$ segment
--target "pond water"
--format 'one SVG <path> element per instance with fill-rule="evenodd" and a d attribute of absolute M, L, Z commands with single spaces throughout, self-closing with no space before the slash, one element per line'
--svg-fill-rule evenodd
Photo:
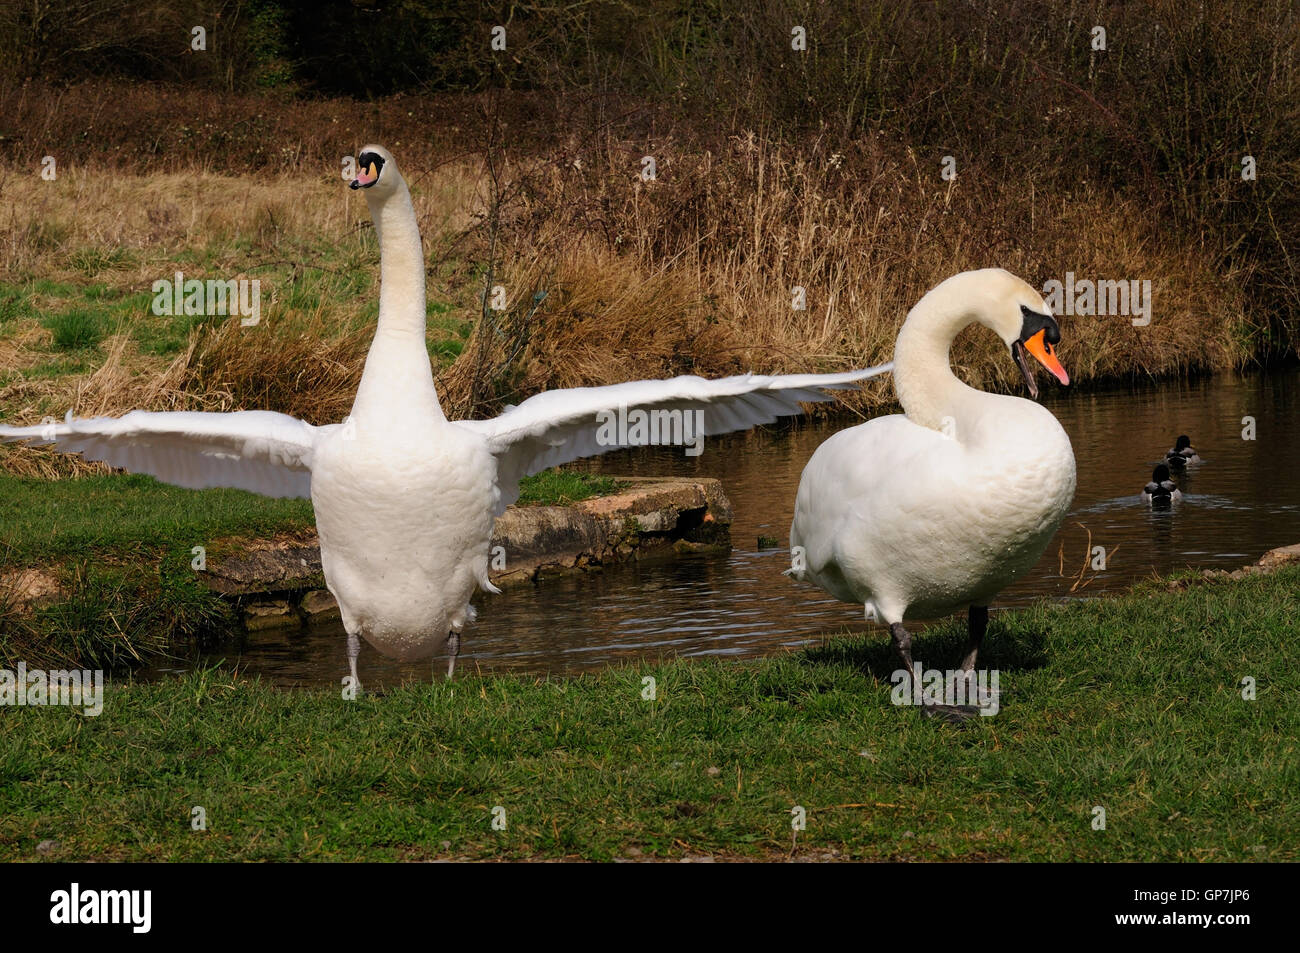
<path fill-rule="evenodd" d="M 1042 598 L 1089 597 L 1130 586 L 1135 580 L 1184 568 L 1237 568 L 1275 547 L 1300 542 L 1300 369 L 1281 372 L 1095 393 L 1049 389 L 1044 400 L 1071 437 L 1077 461 L 1078 490 L 1071 512 L 1035 570 L 1001 595 L 993 611 Z M 781 575 L 789 565 L 788 536 L 795 493 L 803 466 L 821 441 L 857 420 L 841 420 L 770 428 L 709 440 L 699 458 L 663 447 L 617 452 L 583 464 L 593 471 L 612 474 L 711 476 L 721 479 L 735 511 L 732 554 L 688 559 L 665 565 L 618 567 L 476 598 L 480 620 L 465 631 L 461 668 L 539 674 L 573 673 L 618 662 L 681 656 L 755 656 L 787 651 L 831 633 L 863 631 L 862 610 Z M 335 624 L 288 634 L 259 634 L 206 655 L 285 686 L 336 685 L 346 670 L 345 633 Z M 1185 499 L 1169 512 L 1152 512 L 1138 496 L 1156 464 L 1181 432 L 1190 435 L 1204 462 L 1178 479 Z M 363 643 L 359 671 L 367 688 L 430 676 L 430 663 L 393 663 Z M 1106 569 L 1097 573 L 1090 566 L 1090 545 L 1106 548 Z M 1243 439 L 1243 417 L 1255 418 L 1255 440 Z M 776 537 L 778 549 L 759 549 L 759 536 Z M 161 667 L 161 672 L 190 666 L 188 661 Z"/>

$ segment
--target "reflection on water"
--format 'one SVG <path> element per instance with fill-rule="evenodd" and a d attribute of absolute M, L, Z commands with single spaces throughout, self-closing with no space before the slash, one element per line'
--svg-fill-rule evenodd
<path fill-rule="evenodd" d="M 1040 597 L 1067 598 L 1088 560 L 1088 541 L 1107 550 L 1106 572 L 1087 570 L 1075 596 L 1125 588 L 1137 579 L 1182 568 L 1235 568 L 1274 547 L 1300 542 L 1300 422 L 1300 370 L 1282 373 L 1172 385 L 1130 392 L 1050 393 L 1045 401 L 1071 436 L 1078 465 L 1078 493 L 1071 513 L 1033 573 L 1003 594 L 996 606 L 1018 605 Z M 476 598 L 481 617 L 466 631 L 461 666 L 535 673 L 569 673 L 622 661 L 681 656 L 749 656 L 775 653 L 804 644 L 825 633 L 862 629 L 862 610 L 781 575 L 788 566 L 788 534 L 796 486 L 804 464 L 821 442 L 850 421 L 772 429 L 710 440 L 699 458 L 664 448 L 624 451 L 586 462 L 593 471 L 613 474 L 714 476 L 721 479 L 735 509 L 732 554 L 651 567 L 624 567 Z M 346 669 L 344 634 L 338 625 L 288 635 L 260 634 L 214 655 L 285 685 L 336 685 Z M 1175 478 L 1186 496 L 1170 510 L 1152 512 L 1139 498 L 1153 468 L 1180 433 L 1188 433 L 1205 462 Z M 398 664 L 363 645 L 360 672 L 367 687 L 430 676 L 430 663 Z M 1257 421 L 1257 440 L 1242 440 L 1243 416 Z M 757 551 L 759 535 L 780 539 L 781 550 Z"/>

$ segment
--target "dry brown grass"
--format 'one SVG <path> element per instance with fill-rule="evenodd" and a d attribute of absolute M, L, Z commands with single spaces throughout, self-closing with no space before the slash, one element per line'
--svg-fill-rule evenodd
<path fill-rule="evenodd" d="M 274 409 L 317 424 L 334 423 L 344 419 L 351 407 L 373 331 L 369 326 L 328 327 L 325 311 L 319 309 L 300 322 L 281 322 L 267 328 L 264 338 L 255 338 L 233 320 L 196 335 L 180 379 L 180 388 L 198 404 L 195 409 L 222 411 L 257 408 Z"/>
<path fill-rule="evenodd" d="M 958 271 L 997 264 L 1037 284 L 1072 270 L 1079 278 L 1151 280 L 1156 311 L 1150 327 L 1135 328 L 1126 317 L 1063 317 L 1062 358 L 1079 382 L 1151 377 L 1236 366 L 1249 359 L 1253 332 L 1231 275 L 1219 275 L 1213 249 L 1186 247 L 1144 218 L 1139 204 L 1086 185 L 1073 194 L 1044 198 L 972 170 L 950 185 L 916 163 L 902 164 L 869 147 L 852 156 L 833 153 L 816 142 L 800 150 L 776 148 L 753 136 L 732 138 L 723 153 L 686 151 L 665 143 L 654 149 L 660 174 L 652 183 L 639 180 L 640 153 L 615 142 L 515 172 L 528 180 L 507 216 L 504 276 L 525 308 L 535 288 L 550 289 L 514 375 L 499 373 L 510 399 L 548 387 L 609 383 L 634 377 L 686 372 L 717 374 L 748 370 L 783 372 L 840 369 L 885 361 L 904 315 L 927 289 Z M 1015 369 L 993 336 L 974 330 L 959 338 L 952 357 L 961 374 L 977 387 L 1018 387 Z M 792 309 L 792 287 L 806 288 L 807 309 Z M 880 402 L 874 390 L 863 398 L 864 407 Z M 469 370 L 462 367 L 452 384 L 462 384 Z"/>
<path fill-rule="evenodd" d="M 1036 195 L 972 167 L 947 184 L 922 162 L 864 141 L 852 154 L 835 153 L 819 141 L 778 148 L 755 136 L 732 137 L 711 150 L 665 141 L 649 147 L 606 136 L 505 162 L 497 276 L 508 290 L 511 311 L 498 317 L 511 333 L 482 342 L 479 331 L 438 383 L 450 407 L 466 410 L 476 359 L 487 357 L 491 389 L 474 410 L 480 414 L 545 388 L 599 384 L 684 373 L 785 372 L 840 369 L 887 361 L 902 317 L 926 289 L 959 270 L 999 264 L 1038 285 L 1069 270 L 1081 277 L 1152 280 L 1156 317 L 1150 327 L 1136 328 L 1124 317 L 1063 317 L 1062 360 L 1080 383 L 1226 368 L 1250 359 L 1254 326 L 1245 318 L 1234 275 L 1220 273 L 1216 249 L 1183 244 L 1143 216 L 1140 205 L 1084 183 L 1072 194 Z M 31 376 L 51 355 L 40 317 L 59 303 L 38 290 L 29 292 L 24 314 L 0 328 L 0 407 L 15 421 L 32 422 L 44 413 L 111 414 L 131 409 L 275 409 L 321 423 L 341 419 L 350 405 L 372 329 L 373 286 L 303 305 L 291 293 L 304 275 L 376 275 L 377 254 L 363 202 L 330 173 L 227 176 L 204 172 L 132 176 L 108 167 L 67 169 L 54 184 L 0 175 L 0 283 L 19 284 L 37 277 L 139 293 L 180 267 L 190 275 L 264 278 L 263 325 L 244 329 L 234 319 L 194 331 L 183 353 L 164 358 L 141 353 L 126 332 L 108 336 L 81 374 Z M 429 168 L 397 151 L 414 194 L 430 264 L 430 294 L 465 322 L 477 320 L 488 246 L 489 183 L 482 160 L 468 159 Z M 961 375 L 979 387 L 1017 387 L 1014 368 L 993 336 L 971 331 L 957 341 L 952 358 Z M 5 453 L 3 466 L 48 474 L 68 470 L 45 455 Z M 887 384 L 850 399 L 859 410 L 890 400 Z M 658 180 L 640 181 L 640 156 L 656 155 Z M 792 286 L 807 288 L 807 310 L 791 310 Z M 539 289 L 548 293 L 526 325 L 523 321 Z"/>
<path fill-rule="evenodd" d="M 310 307 L 291 301 L 295 283 L 325 274 L 344 283 L 361 276 L 363 288 L 377 272 L 377 252 L 363 200 L 324 176 L 233 177 L 208 173 L 141 176 L 80 169 L 65 171 L 47 188 L 32 189 L 10 176 L 0 189 L 0 283 L 26 287 L 17 318 L 0 327 L 0 404 L 11 419 L 24 420 L 70 409 L 79 415 L 122 412 L 133 407 L 227 409 L 244 406 L 271 406 L 315 420 L 338 419 L 348 407 L 372 330 L 363 317 L 373 295 L 329 297 Z M 36 279 L 82 287 L 94 284 L 125 293 L 147 293 L 157 278 L 170 278 L 177 269 L 192 277 L 263 278 L 262 325 L 248 329 L 231 320 L 195 331 L 183 353 L 166 359 L 140 352 L 127 333 L 110 334 L 100 345 L 85 372 L 56 376 L 31 373 L 57 356 L 41 320 L 68 304 L 56 294 L 23 284 Z M 431 235 L 453 234 L 467 224 L 465 205 L 448 200 L 464 178 L 451 168 L 441 176 L 427 176 L 417 199 L 423 229 Z M 126 322 L 160 322 L 143 308 Z"/>

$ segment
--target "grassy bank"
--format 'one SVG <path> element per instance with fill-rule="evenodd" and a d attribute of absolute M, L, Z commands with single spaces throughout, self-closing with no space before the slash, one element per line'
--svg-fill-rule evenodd
<path fill-rule="evenodd" d="M 211 670 L 157 683 L 111 685 L 98 718 L 59 708 L 4 710 L 0 747 L 1 859 L 368 859 L 608 857 L 784 857 L 791 851 L 869 859 L 1060 860 L 1295 860 L 1297 852 L 1290 809 L 1300 792 L 1300 656 L 1294 635 L 1300 622 L 1300 567 L 1233 581 L 1195 581 L 1181 590 L 1155 584 L 1115 599 L 997 614 L 981 665 L 1001 671 L 1002 711 L 956 729 L 891 706 L 888 677 L 895 664 L 880 632 L 773 659 L 744 662 L 669 662 L 614 669 L 570 680 L 471 676 L 343 701 L 336 692 L 283 692 Z M 932 668 L 956 663 L 963 634 L 954 622 L 921 638 L 917 656 Z M 807 828 L 792 845 L 791 807 L 807 809 Z M 206 809 L 207 831 L 190 830 L 195 805 Z M 1241 699 L 1244 676 L 1256 679 L 1257 699 Z M 508 828 L 492 830 L 492 809 L 504 807 Z M 646 675 L 656 678 L 656 701 L 641 698 Z M 1094 807 L 1105 808 L 1106 830 L 1093 830 Z M 43 840 L 58 841 L 46 855 L 35 851 Z"/>
<path fill-rule="evenodd" d="M 139 665 L 168 652 L 177 641 L 214 639 L 231 633 L 235 620 L 227 604 L 200 584 L 191 566 L 196 546 L 214 559 L 240 549 L 242 539 L 304 532 L 314 525 L 309 500 L 274 500 L 235 490 L 192 491 L 166 485 L 139 475 L 97 476 L 58 481 L 0 475 L 0 664 L 11 666 L 21 659 L 32 665 L 88 665 L 118 670 Z M 41 599 L 33 611 L 20 603 L 11 590 L 16 583 L 58 592 L 56 599 Z M 23 570 L 37 570 L 36 581 Z"/>

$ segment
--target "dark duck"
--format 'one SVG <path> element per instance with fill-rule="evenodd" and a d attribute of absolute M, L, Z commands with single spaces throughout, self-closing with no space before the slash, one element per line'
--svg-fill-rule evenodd
<path fill-rule="evenodd" d="M 1186 435 L 1179 435 L 1173 448 L 1166 453 L 1166 463 L 1173 471 L 1181 470 L 1190 464 L 1198 464 L 1202 461 L 1195 449 L 1191 446 L 1190 438 Z"/>
<path fill-rule="evenodd" d="M 1154 508 L 1166 508 L 1183 497 L 1181 492 L 1170 478 L 1171 474 L 1168 465 L 1161 463 L 1154 468 L 1152 479 L 1144 488 L 1142 495 L 1143 502 Z"/>

